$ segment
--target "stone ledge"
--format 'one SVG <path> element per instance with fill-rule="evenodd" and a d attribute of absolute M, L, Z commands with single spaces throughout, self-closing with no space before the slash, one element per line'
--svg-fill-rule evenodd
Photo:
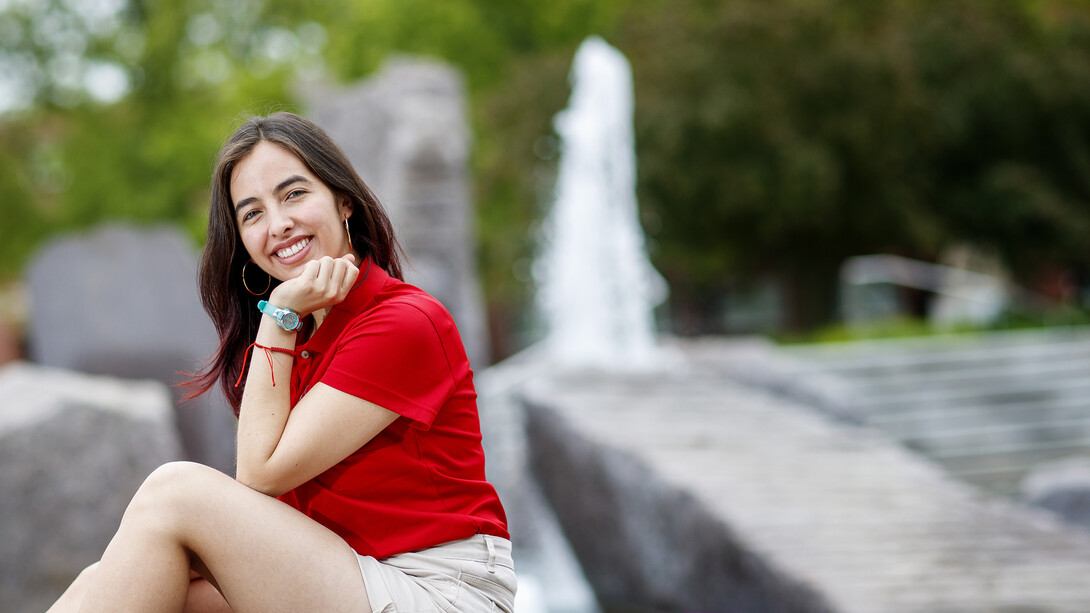
<path fill-rule="evenodd" d="M 846 425 L 787 399 L 729 381 L 714 360 L 732 350 L 727 342 L 715 351 L 705 344 L 685 369 L 651 376 L 557 373 L 527 383 L 523 389 L 534 469 L 604 606 L 637 611 L 702 611 L 975 612 L 996 611 L 1083 612 L 1090 597 L 1090 536 L 1038 511 L 984 495 L 948 477 L 939 468 L 869 429 Z"/>

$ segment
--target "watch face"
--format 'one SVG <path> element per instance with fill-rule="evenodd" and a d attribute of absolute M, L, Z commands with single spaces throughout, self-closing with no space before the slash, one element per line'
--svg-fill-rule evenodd
<path fill-rule="evenodd" d="M 299 318 L 297 314 L 291 311 L 286 311 L 281 316 L 279 322 L 282 328 L 286 330 L 293 330 L 298 327 L 299 322 Z"/>

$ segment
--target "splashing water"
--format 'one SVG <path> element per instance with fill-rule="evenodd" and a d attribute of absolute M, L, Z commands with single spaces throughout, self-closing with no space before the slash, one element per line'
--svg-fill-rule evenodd
<path fill-rule="evenodd" d="M 544 243 L 533 271 L 538 284 L 537 303 L 545 322 L 547 352 L 560 363 L 619 369 L 653 366 L 657 361 L 653 307 L 666 296 L 666 284 L 648 260 L 638 216 L 635 188 L 635 160 L 633 126 L 633 91 L 630 65 L 621 53 L 595 36 L 580 45 L 571 71 L 572 93 L 568 108 L 555 117 L 555 126 L 561 140 L 560 161 L 554 205 L 544 225 Z"/>

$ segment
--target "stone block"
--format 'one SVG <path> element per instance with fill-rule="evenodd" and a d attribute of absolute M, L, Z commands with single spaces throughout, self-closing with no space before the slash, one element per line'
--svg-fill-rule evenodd
<path fill-rule="evenodd" d="M 184 379 L 178 372 L 195 372 L 217 346 L 214 328 L 200 304 L 197 288 L 197 252 L 179 230 L 165 226 L 144 228 L 111 223 L 84 233 L 60 236 L 49 243 L 33 258 L 26 275 L 29 294 L 28 349 L 30 359 L 41 364 L 91 373 L 141 379 L 151 378 L 171 385 Z M 183 391 L 173 387 L 179 431 L 188 457 L 233 475 L 234 451 L 234 419 L 218 388 L 191 402 L 182 403 Z"/>
<path fill-rule="evenodd" d="M 554 407 L 529 401 L 527 410 L 531 463 L 604 609 L 639 612 L 662 611 L 730 611 L 740 613 L 829 613 L 833 611 L 819 594 L 767 562 L 743 534 L 736 533 L 691 493 L 660 478 L 651 467 L 628 454 L 585 436 Z"/>
<path fill-rule="evenodd" d="M 170 394 L 161 383 L 150 381 L 129 381 L 86 375 L 17 362 L 0 369 L 0 490 L 0 505 L 0 611 L 44 611 L 84 567 L 98 559 L 118 526 L 124 510 L 143 479 L 160 464 L 181 458 L 182 452 L 173 418 Z"/>
<path fill-rule="evenodd" d="M 302 90 L 309 116 L 337 141 L 360 174 L 386 207 L 410 262 L 405 271 L 406 280 L 432 294 L 450 311 L 459 329 L 473 368 L 478 371 L 489 363 L 488 337 L 475 258 L 475 232 L 469 168 L 470 134 L 466 116 L 464 87 L 456 70 L 438 62 L 402 57 L 388 61 L 373 78 L 341 91 L 313 84 Z"/>
<path fill-rule="evenodd" d="M 750 354 L 747 345 L 736 348 L 730 340 L 677 342 L 686 359 L 684 367 L 645 374 L 554 369 L 519 386 L 527 410 L 530 463 L 604 609 L 634 612 L 673 611 L 904 613 L 1031 611 L 1038 613 L 1083 613 L 1090 598 L 1090 535 L 1045 512 L 976 491 L 872 428 L 848 425 L 789 396 L 743 384 L 727 375 L 732 364 Z"/>

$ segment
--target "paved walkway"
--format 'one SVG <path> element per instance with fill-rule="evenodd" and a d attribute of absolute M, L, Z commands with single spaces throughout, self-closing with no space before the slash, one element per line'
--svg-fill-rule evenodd
<path fill-rule="evenodd" d="M 569 534 L 583 528 L 576 541 L 616 537 L 602 516 L 622 523 L 641 514 L 646 521 L 627 538 L 668 541 L 672 547 L 700 552 L 706 543 L 677 541 L 687 534 L 677 523 L 692 512 L 641 512 L 635 490 L 647 486 L 646 504 L 695 504 L 717 521 L 721 535 L 711 534 L 706 522 L 695 538 L 713 542 L 720 536 L 737 549 L 732 555 L 752 556 L 767 588 L 746 596 L 746 603 L 703 600 L 703 610 L 835 611 L 848 613 L 1025 612 L 1084 612 L 1090 610 L 1090 534 L 1061 523 L 1050 515 L 983 494 L 947 476 L 940 468 L 898 445 L 876 430 L 843 424 L 786 397 L 737 382 L 732 371 L 763 358 L 760 348 L 724 340 L 682 344 L 686 365 L 663 374 L 556 373 L 532 377 L 520 386 L 530 411 L 536 469 Z M 656 576 L 586 569 L 607 605 L 612 594 L 623 593 L 625 579 L 654 582 Z M 689 586 L 737 581 L 718 565 L 712 574 L 663 582 Z M 653 609 L 682 607 L 665 585 L 655 588 Z M 575 543 L 585 563 L 610 542 L 590 545 Z M 627 506 L 601 511 L 604 498 Z M 590 490 L 575 485 L 584 477 L 597 480 Z M 794 594 L 777 602 L 776 590 Z M 598 556 L 624 566 L 625 560 Z"/>

